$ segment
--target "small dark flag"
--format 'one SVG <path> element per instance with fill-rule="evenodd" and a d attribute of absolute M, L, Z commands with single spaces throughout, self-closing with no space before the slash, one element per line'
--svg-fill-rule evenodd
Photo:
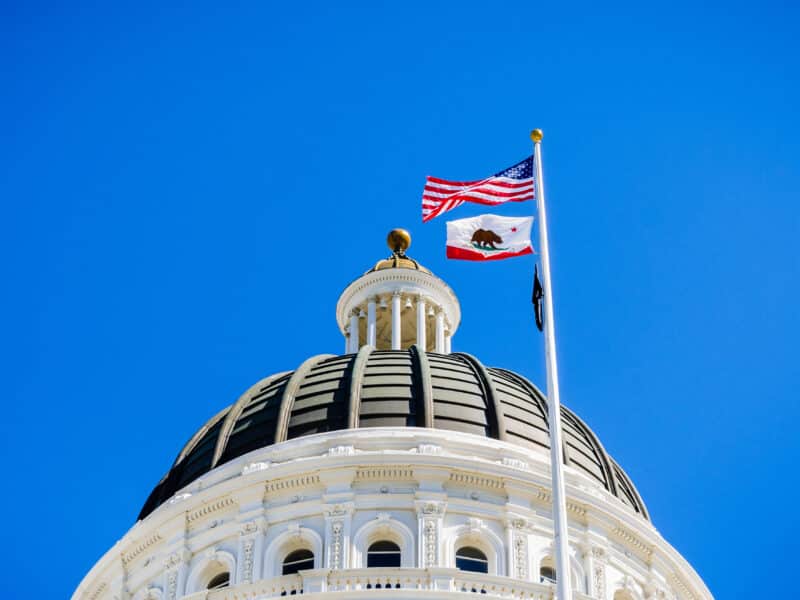
<path fill-rule="evenodd" d="M 543 330 L 543 320 L 542 305 L 543 289 L 538 274 L 538 265 L 535 265 L 532 298 L 532 302 L 534 307 L 535 319 L 537 328 L 541 331 Z"/>

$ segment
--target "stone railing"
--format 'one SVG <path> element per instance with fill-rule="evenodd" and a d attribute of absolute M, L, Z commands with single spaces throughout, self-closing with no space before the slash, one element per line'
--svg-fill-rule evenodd
<path fill-rule="evenodd" d="M 384 598 L 389 590 L 404 590 L 403 597 L 414 598 L 443 597 L 461 597 L 465 593 L 481 594 L 489 598 L 499 598 L 515 600 L 554 600 L 554 586 L 535 582 L 445 568 L 363 568 L 340 570 L 319 569 L 303 571 L 299 574 L 278 577 L 216 590 L 204 591 L 184 596 L 184 600 L 257 600 L 302 595 L 309 599 L 327 597 L 349 598 L 355 595 L 366 600 L 373 597 Z M 587 596 L 576 594 L 575 600 L 589 600 Z"/>

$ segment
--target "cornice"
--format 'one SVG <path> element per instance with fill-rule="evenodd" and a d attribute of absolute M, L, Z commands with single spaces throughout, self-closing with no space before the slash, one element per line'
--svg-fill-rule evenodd
<path fill-rule="evenodd" d="M 502 491 L 504 487 L 502 478 L 488 476 L 475 473 L 471 473 L 462 471 L 454 471 L 450 474 L 449 481 L 450 484 L 484 488 L 493 490 Z"/>
<path fill-rule="evenodd" d="M 303 487 L 321 486 L 321 482 L 319 474 L 314 473 L 293 477 L 288 477 L 267 482 L 266 487 L 267 493 L 277 493 L 283 491 L 288 491 Z"/>
<path fill-rule="evenodd" d="M 628 548 L 638 555 L 646 564 L 650 564 L 654 551 L 654 546 L 643 541 L 634 533 L 621 525 L 617 525 L 610 532 Z"/>
<path fill-rule="evenodd" d="M 188 523 L 193 523 L 193 522 L 211 515 L 215 513 L 232 507 L 236 505 L 236 501 L 232 497 L 228 496 L 205 503 L 200 507 L 190 511 L 187 511 L 186 518 Z"/>
<path fill-rule="evenodd" d="M 131 563 L 146 550 L 163 539 L 159 532 L 156 532 L 143 541 L 133 547 L 133 548 L 122 554 L 122 559 L 123 565 L 127 566 Z"/>

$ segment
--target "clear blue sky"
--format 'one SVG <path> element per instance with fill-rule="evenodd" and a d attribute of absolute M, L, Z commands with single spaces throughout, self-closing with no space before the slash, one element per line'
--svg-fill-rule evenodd
<path fill-rule="evenodd" d="M 474 179 L 515 163 L 529 152 L 528 130 L 543 127 L 563 400 L 588 422 L 637 484 L 661 533 L 691 562 L 718 598 L 773 598 L 793 593 L 796 568 L 798 441 L 798 201 L 800 152 L 797 7 L 789 2 L 575 4 L 541 3 L 264 3 L 40 3 L 4 2 L 0 8 L 0 218 L 3 414 L 0 431 L 4 470 L 2 597 L 58 598 L 67 597 L 95 561 L 132 525 L 141 505 L 188 436 L 260 377 L 294 367 L 309 355 L 343 349 L 334 318 L 335 301 L 345 285 L 387 253 L 383 238 L 390 227 L 405 226 L 415 235 L 411 253 L 450 283 L 461 299 L 464 317 L 453 348 L 477 354 L 485 364 L 515 369 L 543 384 L 543 353 L 529 313 L 531 258 L 486 265 L 449 261 L 444 258 L 444 218 L 422 226 L 419 203 L 425 175 Z M 503 215 L 523 214 L 534 207 L 530 203 L 497 209 Z M 463 207 L 456 216 L 480 214 L 480 208 Z"/>

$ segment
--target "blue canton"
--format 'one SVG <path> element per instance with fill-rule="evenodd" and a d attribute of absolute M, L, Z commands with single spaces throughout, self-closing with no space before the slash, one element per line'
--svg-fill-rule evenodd
<path fill-rule="evenodd" d="M 495 174 L 494 177 L 503 177 L 515 179 L 528 179 L 533 177 L 533 157 L 531 156 L 508 168 Z"/>

